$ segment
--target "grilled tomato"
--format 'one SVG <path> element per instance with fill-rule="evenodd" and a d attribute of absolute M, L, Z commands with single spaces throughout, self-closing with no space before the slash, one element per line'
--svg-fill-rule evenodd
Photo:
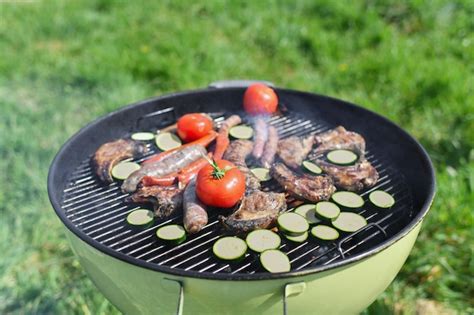
<path fill-rule="evenodd" d="M 244 110 L 248 113 L 253 115 L 262 114 L 270 114 L 275 112 L 277 108 L 278 102 L 278 98 L 276 94 L 273 89 L 261 83 L 257 83 L 249 86 L 244 94 L 243 103 Z"/>
<path fill-rule="evenodd" d="M 245 190 L 245 175 L 232 163 L 225 160 L 217 160 L 202 168 L 197 175 L 196 186 L 196 195 L 205 205 L 222 208 L 229 208 L 235 205 L 243 197 Z"/>
<path fill-rule="evenodd" d="M 193 113 L 184 115 L 177 121 L 177 132 L 179 136 L 184 142 L 188 142 L 196 140 L 206 135 L 211 131 L 213 127 L 213 123 L 211 119 L 207 115 L 200 113 Z"/>

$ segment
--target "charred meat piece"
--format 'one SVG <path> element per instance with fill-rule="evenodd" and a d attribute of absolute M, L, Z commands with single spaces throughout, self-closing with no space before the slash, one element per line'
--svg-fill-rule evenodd
<path fill-rule="evenodd" d="M 301 176 L 297 175 L 282 163 L 275 163 L 271 170 L 272 177 L 290 194 L 297 199 L 302 199 L 314 202 L 317 202 L 323 200 L 328 200 L 335 190 L 332 179 L 327 176 L 315 176 L 303 175 Z"/>
<path fill-rule="evenodd" d="M 278 147 L 278 133 L 276 128 L 272 126 L 269 126 L 268 131 L 268 137 L 263 153 L 261 160 L 261 164 L 266 168 L 270 168 L 273 163 Z"/>
<path fill-rule="evenodd" d="M 192 180 L 187 186 L 184 191 L 183 204 L 183 222 L 185 230 L 189 233 L 192 234 L 199 232 L 208 222 L 208 216 L 206 206 L 200 202 L 196 195 L 195 189 L 196 187 L 196 181 Z"/>
<path fill-rule="evenodd" d="M 247 166 L 245 161 L 247 156 L 252 152 L 253 146 L 253 142 L 248 140 L 236 140 L 231 142 L 224 155 L 224 159 L 229 161 L 235 164 L 246 177 L 246 192 L 260 189 L 260 182 L 250 170 Z"/>
<path fill-rule="evenodd" d="M 192 145 L 178 150 L 162 160 L 146 163 L 138 170 L 132 173 L 122 184 L 122 190 L 125 192 L 132 192 L 136 190 L 139 183 L 144 176 L 160 177 L 180 170 L 200 158 L 206 155 L 206 150 L 203 146 L 197 145 Z"/>
<path fill-rule="evenodd" d="M 114 166 L 120 162 L 126 159 L 140 156 L 148 152 L 150 150 L 143 144 L 136 141 L 125 139 L 120 139 L 118 140 L 106 143 L 99 147 L 92 159 L 92 165 L 101 181 L 109 183 L 113 181 L 111 174 L 111 171 Z"/>
<path fill-rule="evenodd" d="M 350 150 L 358 154 L 360 158 L 363 158 L 365 154 L 365 141 L 363 137 L 359 134 L 351 131 L 347 131 L 344 127 L 340 126 L 332 130 L 314 136 L 316 144 L 318 145 L 314 151 L 315 155 L 319 155 L 330 150 L 341 149 L 345 149 Z"/>
<path fill-rule="evenodd" d="M 268 126 L 264 119 L 260 118 L 257 118 L 254 125 L 255 134 L 254 139 L 254 145 L 252 153 L 255 158 L 258 159 L 262 156 L 267 138 L 268 136 Z"/>
<path fill-rule="evenodd" d="M 127 202 L 142 203 L 150 203 L 153 205 L 155 216 L 160 219 L 162 218 L 166 218 L 172 215 L 177 214 L 182 210 L 183 194 L 183 190 L 173 186 L 169 187 L 157 186 L 150 186 L 146 187 L 141 187 L 132 195 L 126 199 Z"/>
<path fill-rule="evenodd" d="M 259 228 L 263 229 L 273 227 L 280 212 L 286 210 L 287 207 L 284 193 L 263 192 L 257 190 L 244 197 L 238 209 L 228 217 L 219 216 L 219 220 L 223 225 L 225 229 L 230 231 L 235 234 L 239 234 L 246 233 Z"/>
<path fill-rule="evenodd" d="M 365 188 L 371 187 L 375 185 L 379 177 L 377 170 L 370 164 L 370 162 L 364 159 L 357 162 L 356 164 L 348 166 L 343 166 L 335 165 L 321 159 L 317 159 L 313 161 L 327 174 L 332 177 L 336 186 L 343 189 L 351 191 L 359 191 Z"/>
<path fill-rule="evenodd" d="M 278 148 L 277 152 L 280 158 L 284 161 L 286 165 L 290 167 L 295 168 L 299 167 L 311 150 L 314 143 L 314 136 L 310 135 L 311 136 L 301 137 L 294 136 L 278 141 Z"/>

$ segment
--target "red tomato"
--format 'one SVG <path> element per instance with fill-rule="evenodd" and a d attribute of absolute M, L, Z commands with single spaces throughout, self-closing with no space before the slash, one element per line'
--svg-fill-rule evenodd
<path fill-rule="evenodd" d="M 270 114 L 276 111 L 278 103 L 278 98 L 274 90 L 269 87 L 265 85 L 260 83 L 256 83 L 249 86 L 244 94 L 243 102 L 244 110 L 250 114 L 254 115 L 259 114 Z"/>
<path fill-rule="evenodd" d="M 212 130 L 213 126 L 211 119 L 207 116 L 203 114 L 199 113 L 193 113 L 191 114 L 187 114 L 183 116 L 178 120 L 177 125 L 177 132 L 179 136 L 184 142 L 188 142 L 196 140 L 208 134 Z"/>
<path fill-rule="evenodd" d="M 245 190 L 245 177 L 241 171 L 231 162 L 224 160 L 217 160 L 214 165 L 209 164 L 209 165 L 203 167 L 198 173 L 196 181 L 196 195 L 205 205 L 223 208 L 228 208 L 234 206 L 243 197 Z"/>

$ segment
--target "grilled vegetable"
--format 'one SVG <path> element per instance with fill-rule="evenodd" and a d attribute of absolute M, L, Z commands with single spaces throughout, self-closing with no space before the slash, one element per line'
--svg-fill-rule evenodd
<path fill-rule="evenodd" d="M 214 243 L 213 248 L 213 253 L 220 259 L 228 261 L 237 260 L 244 257 L 247 250 L 247 246 L 246 242 L 241 239 L 237 237 L 224 237 L 219 239 Z"/>
<path fill-rule="evenodd" d="M 150 141 L 154 139 L 155 138 L 155 134 L 148 132 L 136 132 L 131 135 L 131 137 L 133 140 L 142 141 Z"/>
<path fill-rule="evenodd" d="M 367 223 L 366 219 L 362 216 L 358 214 L 351 212 L 341 212 L 337 218 L 333 220 L 332 221 L 332 225 L 338 229 L 345 232 L 355 232 L 367 225 Z"/>
<path fill-rule="evenodd" d="M 381 190 L 375 190 L 369 194 L 369 200 L 376 206 L 380 208 L 388 208 L 392 207 L 395 203 L 395 198 L 394 200 L 393 196 L 386 192 Z"/>
<path fill-rule="evenodd" d="M 260 256 L 260 262 L 264 269 L 272 273 L 285 272 L 290 271 L 291 267 L 290 261 L 286 254 L 278 250 L 274 249 L 271 249 L 264 252 Z"/>
<path fill-rule="evenodd" d="M 342 206 L 348 208 L 352 208 L 354 209 L 362 207 L 364 204 L 364 200 L 357 194 L 353 192 L 345 191 L 336 191 L 331 197 L 333 201 Z"/>
<path fill-rule="evenodd" d="M 292 236 L 296 236 L 301 234 L 305 232 L 309 229 L 309 225 L 307 220 L 301 215 L 295 213 L 291 213 L 287 212 L 280 215 L 277 220 L 278 226 L 281 231 L 286 234 Z"/>
<path fill-rule="evenodd" d="M 275 112 L 277 108 L 278 102 L 278 98 L 274 90 L 264 84 L 260 83 L 256 83 L 249 86 L 244 94 L 243 102 L 244 110 L 248 113 L 253 115 L 262 114 L 270 114 Z"/>
<path fill-rule="evenodd" d="M 113 177 L 119 180 L 124 180 L 129 177 L 131 173 L 135 172 L 136 170 L 140 169 L 140 165 L 136 163 L 132 162 L 120 162 L 120 163 L 114 166 L 111 173 Z"/>
<path fill-rule="evenodd" d="M 230 143 L 228 135 L 229 135 L 229 129 L 241 123 L 241 118 L 237 115 L 232 115 L 223 122 L 219 130 L 219 132 L 216 141 L 216 145 L 214 153 L 214 158 L 217 160 L 221 159 Z"/>
<path fill-rule="evenodd" d="M 315 209 L 316 215 L 317 215 L 323 219 L 327 219 L 331 220 L 332 219 L 337 218 L 340 212 L 340 208 L 334 203 L 327 201 L 322 201 L 317 203 Z"/>
<path fill-rule="evenodd" d="M 157 237 L 162 240 L 171 244 L 177 245 L 185 241 L 186 239 L 186 234 L 184 229 L 181 225 L 171 224 L 173 225 L 168 225 L 158 228 L 156 232 Z"/>
<path fill-rule="evenodd" d="M 252 168 L 251 171 L 260 181 L 267 181 L 271 179 L 270 172 L 270 170 L 266 168 Z"/>
<path fill-rule="evenodd" d="M 311 173 L 318 175 L 322 173 L 322 169 L 317 165 L 316 164 L 309 161 L 303 161 L 302 164 L 305 170 L 306 170 Z"/>
<path fill-rule="evenodd" d="M 339 150 L 334 150 L 329 152 L 326 156 L 329 161 L 334 164 L 343 165 L 350 165 L 354 163 L 358 158 L 358 156 L 353 152 L 348 150 L 342 149 L 337 149 Z"/>
<path fill-rule="evenodd" d="M 182 140 L 187 143 L 201 138 L 207 134 L 211 131 L 213 127 L 213 123 L 209 116 L 201 113 L 192 113 L 184 115 L 178 119 L 177 126 L 177 133 Z"/>
<path fill-rule="evenodd" d="M 255 230 L 249 233 L 246 238 L 246 242 L 249 248 L 254 251 L 260 253 L 266 250 L 271 249 L 275 249 L 279 247 L 281 243 L 280 237 L 275 233 L 269 230 L 262 229 L 258 230 Z"/>
<path fill-rule="evenodd" d="M 252 138 L 253 134 L 253 130 L 251 127 L 244 125 L 233 126 L 229 131 L 229 135 L 236 139 L 242 139 L 246 140 Z"/>
<path fill-rule="evenodd" d="M 165 151 L 171 150 L 180 147 L 182 143 L 180 139 L 175 134 L 166 132 L 165 133 L 161 133 L 157 135 L 155 140 L 157 146 L 160 150 Z"/>
<path fill-rule="evenodd" d="M 311 229 L 311 234 L 315 237 L 325 241 L 334 240 L 338 238 L 339 236 L 339 232 L 335 229 L 331 227 L 324 225 L 317 225 Z"/>
<path fill-rule="evenodd" d="M 296 213 L 302 216 L 307 220 L 309 224 L 315 224 L 320 222 L 320 219 L 317 218 L 315 214 L 315 209 L 316 205 L 314 204 L 304 204 L 302 205 L 297 207 L 294 211 Z"/>
<path fill-rule="evenodd" d="M 126 218 L 127 223 L 133 227 L 144 228 L 151 227 L 149 226 L 153 225 L 154 219 L 154 215 L 152 211 L 145 209 L 138 209 L 129 213 Z"/>
<path fill-rule="evenodd" d="M 208 222 L 208 215 L 205 207 L 198 199 L 195 191 L 196 185 L 195 180 L 192 180 L 187 186 L 184 191 L 183 200 L 183 222 L 185 230 L 190 234 L 194 234 L 200 231 Z"/>
<path fill-rule="evenodd" d="M 284 237 L 290 241 L 297 243 L 301 243 L 306 241 L 308 237 L 309 233 L 307 232 L 303 232 L 305 233 L 295 236 L 291 236 L 284 233 L 283 232 Z"/>

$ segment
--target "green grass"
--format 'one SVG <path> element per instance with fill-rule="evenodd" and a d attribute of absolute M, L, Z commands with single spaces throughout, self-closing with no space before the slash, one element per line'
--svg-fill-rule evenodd
<path fill-rule="evenodd" d="M 0 313 L 108 314 L 117 312 L 92 285 L 70 250 L 63 234 L 64 228 L 51 210 L 46 193 L 46 178 L 49 164 L 62 143 L 88 121 L 131 102 L 172 91 L 204 87 L 211 81 L 230 78 L 253 78 L 270 80 L 281 86 L 326 94 L 355 102 L 384 115 L 401 125 L 422 142 L 434 161 L 437 173 L 438 193 L 412 253 L 395 281 L 369 309 L 367 313 L 415 313 L 423 300 L 434 301 L 437 310 L 474 313 L 473 259 L 474 153 L 474 1 L 456 1 L 285 1 L 240 3 L 235 1 L 208 1 L 198 4 L 193 1 L 126 1 L 45 1 L 0 1 L 0 222 Z"/>

